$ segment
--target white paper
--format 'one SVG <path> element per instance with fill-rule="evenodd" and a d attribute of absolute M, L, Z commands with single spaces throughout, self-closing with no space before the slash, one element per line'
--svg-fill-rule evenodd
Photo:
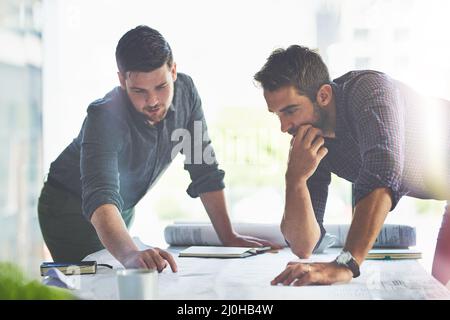
<path fill-rule="evenodd" d="M 76 281 L 73 280 L 75 280 L 77 276 L 67 276 L 60 271 L 59 269 L 55 268 L 49 268 L 51 269 L 47 270 L 42 280 L 42 284 L 50 286 L 54 286 L 67 289 L 75 289 L 76 287 Z"/>
<path fill-rule="evenodd" d="M 346 284 L 338 284 L 330 286 L 309 286 L 305 287 L 273 286 L 269 282 L 284 270 L 288 262 L 292 261 L 311 262 L 328 262 L 334 260 L 340 249 L 329 249 L 328 254 L 315 254 L 308 260 L 298 260 L 287 247 L 277 253 L 267 253 L 253 256 L 243 259 L 218 259 L 178 258 L 178 252 L 183 248 L 169 248 L 178 266 L 179 272 L 173 273 L 169 267 L 159 274 L 158 291 L 158 297 L 165 300 L 230 299 L 238 300 L 243 299 L 279 299 L 283 300 L 294 299 L 450 299 L 450 291 L 429 275 L 425 271 L 416 260 L 387 261 L 366 261 L 361 267 L 361 276 Z M 100 269 L 96 275 L 83 275 L 80 289 L 78 293 L 80 297 L 92 299 L 117 299 L 117 281 L 115 275 L 115 270 L 105 269 Z M 121 265 L 117 262 L 112 263 L 113 258 L 102 250 L 89 256 L 89 260 L 108 261 L 115 265 Z M 142 244 L 143 248 L 148 247 Z"/>

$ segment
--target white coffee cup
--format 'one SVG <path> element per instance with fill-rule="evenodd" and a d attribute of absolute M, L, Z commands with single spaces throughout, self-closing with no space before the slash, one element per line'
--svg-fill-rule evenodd
<path fill-rule="evenodd" d="M 158 274 L 157 270 L 143 269 L 127 269 L 123 270 L 117 270 L 117 278 L 119 298 L 121 300 L 152 300 L 157 299 L 158 285 Z"/>

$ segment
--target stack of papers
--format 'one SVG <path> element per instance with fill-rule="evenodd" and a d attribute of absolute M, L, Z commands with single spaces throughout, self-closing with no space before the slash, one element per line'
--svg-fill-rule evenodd
<path fill-rule="evenodd" d="M 408 249 L 374 249 L 370 250 L 366 258 L 366 259 L 371 260 L 387 260 L 408 259 L 421 259 L 422 255 L 420 251 L 416 250 Z"/>
<path fill-rule="evenodd" d="M 250 256 L 258 254 L 271 250 L 271 246 L 265 247 L 255 247 L 251 248 L 247 247 L 233 247 L 211 246 L 191 246 L 184 250 L 179 253 L 179 257 L 196 257 L 219 258 L 244 258 Z"/>

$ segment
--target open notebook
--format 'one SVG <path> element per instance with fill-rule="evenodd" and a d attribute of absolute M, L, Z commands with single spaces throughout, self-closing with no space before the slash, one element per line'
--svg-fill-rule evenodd
<path fill-rule="evenodd" d="M 252 248 L 246 247 L 234 247 L 212 246 L 191 246 L 184 250 L 179 253 L 179 257 L 195 257 L 218 258 L 243 258 L 254 255 L 269 251 L 272 247 L 256 247 Z"/>

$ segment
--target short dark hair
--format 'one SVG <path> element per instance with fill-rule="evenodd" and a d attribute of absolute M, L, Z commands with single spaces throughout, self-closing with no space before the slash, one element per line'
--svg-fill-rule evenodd
<path fill-rule="evenodd" d="M 167 63 L 169 67 L 172 66 L 173 60 L 172 51 L 168 43 L 162 35 L 156 30 L 144 25 L 140 25 L 135 28 L 130 30 L 123 35 L 119 41 L 116 48 L 116 60 L 119 71 L 124 74 L 128 71 L 134 71 L 149 72 L 159 68 Z"/>
<path fill-rule="evenodd" d="M 315 101 L 317 93 L 322 85 L 330 83 L 330 76 L 327 68 L 319 54 L 305 47 L 297 45 L 292 45 L 286 49 L 279 48 L 273 51 L 260 71 L 255 74 L 254 79 L 261 84 L 264 90 L 273 91 L 285 86 L 292 85 L 296 88 L 299 94 L 309 97 L 311 101 Z"/>

